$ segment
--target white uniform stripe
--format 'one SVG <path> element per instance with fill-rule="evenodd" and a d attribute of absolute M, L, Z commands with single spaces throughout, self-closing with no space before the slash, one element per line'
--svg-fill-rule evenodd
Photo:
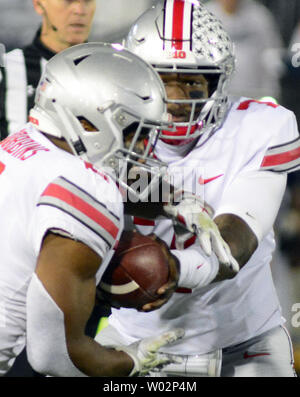
<path fill-rule="evenodd" d="M 285 144 L 269 148 L 267 151 L 267 155 L 273 155 L 291 151 L 296 149 L 299 148 L 300 148 L 300 137 L 294 141 L 286 143 Z"/>
<path fill-rule="evenodd" d="M 48 196 L 44 196 L 40 198 L 38 205 L 49 205 L 61 210 L 66 213 L 70 215 L 86 226 L 106 241 L 107 244 L 111 246 L 114 244 L 115 238 L 103 227 L 98 223 L 94 221 L 89 217 L 74 207 L 68 204 L 64 201 L 54 197 Z"/>
<path fill-rule="evenodd" d="M 6 101 L 6 118 L 11 121 L 8 126 L 8 133 L 10 134 L 17 131 L 19 128 L 27 122 L 27 81 L 25 63 L 24 55 L 22 50 L 16 49 L 9 54 L 6 58 L 6 78 L 7 86 L 6 90 L 7 94 Z"/>
<path fill-rule="evenodd" d="M 113 222 L 117 225 L 119 224 L 119 220 L 120 220 L 115 214 L 109 211 L 105 205 L 97 200 L 79 187 L 74 184 L 66 179 L 67 178 L 60 177 L 53 181 L 53 183 L 58 185 L 71 192 L 82 199 L 82 200 L 86 202 L 90 205 L 94 207 L 97 211 L 104 213 L 105 211 L 105 216 L 107 217 Z"/>
<path fill-rule="evenodd" d="M 262 170 L 270 170 L 276 172 L 288 172 L 295 171 L 300 165 L 300 138 L 295 139 L 295 140 L 279 145 L 272 147 L 268 149 L 262 163 Z"/>
<path fill-rule="evenodd" d="M 172 36 L 173 28 L 173 9 L 175 0 L 168 0 L 170 1 L 166 1 L 165 17 L 164 24 L 164 37 L 168 39 L 169 40 L 171 40 Z M 170 41 L 166 41 L 165 44 L 165 49 L 170 50 L 171 50 L 172 46 L 172 42 Z"/>
<path fill-rule="evenodd" d="M 58 177 L 46 187 L 39 200 L 38 205 L 47 205 L 55 207 L 67 213 L 85 225 L 101 237 L 111 246 L 113 244 L 120 227 L 120 220 L 117 216 L 107 209 L 105 205 L 97 200 L 92 196 L 78 186 L 63 177 Z"/>
<path fill-rule="evenodd" d="M 180 44 L 180 50 L 190 51 L 190 36 L 191 32 L 190 15 L 193 7 L 192 3 L 186 2 L 182 3 L 174 0 L 168 0 L 166 4 L 165 19 L 165 32 L 164 36 L 168 41 L 165 42 L 165 49 L 170 50 L 174 47 L 172 40 L 174 37 L 173 36 L 174 28 L 176 28 L 178 32 L 182 31 L 182 34 L 175 38 L 182 40 L 188 40 L 184 41 Z M 177 8 L 177 12 L 174 19 L 174 11 L 178 5 L 183 5 L 183 12 L 181 15 L 180 8 Z"/>
<path fill-rule="evenodd" d="M 136 282 L 132 280 L 131 282 L 121 285 L 111 285 L 106 283 L 102 281 L 99 285 L 105 292 L 109 292 L 109 293 L 122 295 L 130 293 L 138 289 L 140 287 L 139 286 Z"/>
<path fill-rule="evenodd" d="M 183 40 L 187 40 L 188 41 L 184 41 L 183 44 L 182 50 L 188 51 L 192 50 L 190 48 L 191 28 L 191 25 L 190 20 L 191 22 L 190 16 L 192 11 L 192 7 L 193 7 L 192 3 L 187 3 L 186 1 L 184 9 L 183 29 Z"/>

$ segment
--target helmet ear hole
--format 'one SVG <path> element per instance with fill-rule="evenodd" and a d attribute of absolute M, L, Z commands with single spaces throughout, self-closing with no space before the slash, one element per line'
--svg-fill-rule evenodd
<path fill-rule="evenodd" d="M 91 131 L 90 132 L 94 131 L 98 131 L 97 127 L 90 121 L 86 119 L 86 118 L 82 116 L 78 116 L 77 118 L 81 124 L 83 128 L 87 131 Z"/>

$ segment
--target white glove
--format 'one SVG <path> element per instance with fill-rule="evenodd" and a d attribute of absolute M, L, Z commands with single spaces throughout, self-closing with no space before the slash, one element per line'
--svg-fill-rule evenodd
<path fill-rule="evenodd" d="M 232 255 L 229 246 L 223 239 L 215 222 L 212 220 L 213 212 L 212 208 L 199 197 L 191 193 L 184 193 L 181 200 L 177 205 L 168 203 L 164 208 L 165 212 L 173 219 L 174 227 L 178 243 L 177 247 L 175 248 L 182 249 L 185 241 L 191 236 L 190 233 L 196 234 L 202 249 L 206 255 L 210 256 L 213 250 L 221 264 L 226 266 L 236 274 L 239 270 L 239 264 Z"/>
<path fill-rule="evenodd" d="M 127 346 L 119 346 L 114 348 L 119 351 L 123 351 L 129 355 L 134 361 L 134 366 L 129 376 L 133 376 L 138 375 L 144 376 L 152 370 L 158 367 L 160 367 L 173 362 L 178 362 L 180 358 L 170 355 L 163 354 L 158 352 L 159 348 L 168 344 L 176 341 L 184 336 L 184 330 L 179 328 L 162 334 L 158 336 L 143 339 Z"/>

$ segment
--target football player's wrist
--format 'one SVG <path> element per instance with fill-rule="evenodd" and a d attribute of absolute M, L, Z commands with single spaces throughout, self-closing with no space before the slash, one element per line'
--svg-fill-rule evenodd
<path fill-rule="evenodd" d="M 185 288 L 190 288 L 192 289 L 204 287 L 214 281 L 219 271 L 219 261 L 214 253 L 209 257 L 202 254 L 196 249 L 187 249 L 185 250 L 172 250 L 172 254 L 176 256 L 180 262 L 180 273 L 178 283 L 178 287 Z"/>
<path fill-rule="evenodd" d="M 115 347 L 116 350 L 124 353 L 128 356 L 129 356 L 133 364 L 133 365 L 128 375 L 126 376 L 131 377 L 137 375 L 140 371 L 140 362 L 136 355 L 131 352 L 130 349 L 127 349 L 126 346 L 118 346 L 120 347 Z"/>

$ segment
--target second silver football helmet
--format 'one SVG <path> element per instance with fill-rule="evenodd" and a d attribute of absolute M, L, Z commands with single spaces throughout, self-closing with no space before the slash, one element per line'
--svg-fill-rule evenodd
<path fill-rule="evenodd" d="M 162 171 L 161 164 L 152 158 L 151 153 L 160 128 L 164 124 L 163 119 L 166 115 L 165 90 L 160 78 L 153 68 L 141 58 L 119 46 L 101 43 L 86 43 L 74 46 L 56 55 L 47 63 L 45 72 L 42 77 L 36 92 L 35 105 L 30 114 L 30 120 L 41 131 L 52 136 L 65 139 L 75 154 L 97 166 L 104 167 L 113 171 L 119 183 L 131 190 L 127 183 L 127 169 L 128 163 L 141 167 L 158 177 Z M 142 151 L 136 143 L 145 137 L 148 141 Z M 82 127 L 86 124 L 93 127 L 89 130 Z M 130 142 L 126 147 L 125 142 Z"/>
<path fill-rule="evenodd" d="M 208 93 L 207 98 L 201 97 L 201 93 L 197 92 L 188 99 L 168 99 L 169 104 L 183 104 L 190 107 L 190 113 L 189 120 L 184 122 L 176 122 L 176 128 L 174 132 L 165 131 L 161 137 L 170 140 L 178 140 L 194 138 L 206 131 L 214 131 L 221 125 L 226 114 L 228 106 L 228 94 L 227 89 L 228 81 L 234 69 L 235 61 L 233 45 L 228 35 L 224 30 L 219 20 L 212 14 L 197 0 L 158 0 L 157 4 L 145 12 L 132 26 L 124 44 L 129 49 L 153 65 L 157 71 L 163 74 L 170 73 L 203 75 L 208 83 Z"/>

